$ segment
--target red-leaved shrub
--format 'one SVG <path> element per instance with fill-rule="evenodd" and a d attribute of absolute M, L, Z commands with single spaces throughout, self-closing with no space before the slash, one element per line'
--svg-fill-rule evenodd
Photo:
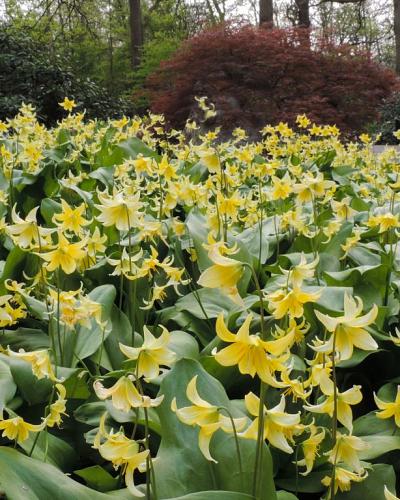
<path fill-rule="evenodd" d="M 399 84 L 394 72 L 375 62 L 370 55 L 350 47 L 336 46 L 316 40 L 309 44 L 310 33 L 305 29 L 266 30 L 249 26 L 239 27 L 224 25 L 202 33 L 189 40 L 146 81 L 152 111 L 164 114 L 173 127 L 182 127 L 194 108 L 194 96 L 207 96 L 216 106 L 218 113 L 214 124 L 230 129 L 238 126 L 255 131 L 266 123 L 273 124 L 283 121 L 292 124 L 298 114 L 305 113 L 317 123 L 335 124 L 347 133 L 362 130 L 365 125 L 378 118 L 377 111 L 379 105 Z"/>

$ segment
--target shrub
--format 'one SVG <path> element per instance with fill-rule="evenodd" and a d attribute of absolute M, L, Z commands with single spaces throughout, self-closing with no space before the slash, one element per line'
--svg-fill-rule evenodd
<path fill-rule="evenodd" d="M 164 114 L 173 126 L 182 126 L 192 111 L 194 95 L 207 95 L 219 111 L 215 123 L 230 128 L 230 124 L 250 129 L 260 128 L 264 124 L 286 121 L 292 124 L 298 114 L 305 113 L 317 123 L 335 124 L 346 132 L 361 131 L 367 123 L 377 118 L 377 109 L 382 100 L 389 96 L 398 83 L 394 73 L 373 61 L 370 55 L 350 47 L 339 47 L 317 40 L 310 45 L 309 41 L 310 33 L 305 29 L 268 30 L 245 26 L 223 25 L 200 34 L 187 41 L 176 54 L 147 79 L 152 111 Z"/>
<path fill-rule="evenodd" d="M 392 134 L 400 129 L 400 92 L 396 92 L 386 100 L 384 102 L 380 110 L 380 121 L 374 125 L 374 132 L 381 135 L 379 143 L 384 144 L 388 144 L 395 145 L 399 143 L 399 140 Z"/>
<path fill-rule="evenodd" d="M 3 26 L 0 30 L 0 120 L 16 115 L 22 102 L 33 104 L 37 110 L 38 117 L 48 125 L 52 125 L 66 114 L 57 104 L 66 96 L 74 98 L 79 105 L 79 110 L 86 110 L 87 117 L 105 119 L 110 116 L 116 116 L 130 111 L 127 102 L 112 97 L 105 90 L 89 79 L 76 77 L 59 58 L 55 60 L 51 58 L 46 48 L 41 47 L 28 36 Z"/>

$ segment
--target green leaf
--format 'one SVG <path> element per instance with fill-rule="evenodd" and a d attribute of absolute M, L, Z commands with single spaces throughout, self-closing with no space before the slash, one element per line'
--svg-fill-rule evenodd
<path fill-rule="evenodd" d="M 31 364 L 16 358 L 10 358 L 9 363 L 10 369 L 14 380 L 23 398 L 31 405 L 48 401 L 52 387 L 52 383 L 48 378 L 39 379 L 33 374 Z"/>
<path fill-rule="evenodd" d="M 177 354 L 177 359 L 188 358 L 197 359 L 199 356 L 199 347 L 197 342 L 193 336 L 183 331 L 177 330 L 170 332 L 170 341 L 168 347 Z"/>
<path fill-rule="evenodd" d="M 42 500 L 50 498 L 54 500 L 100 500 L 107 499 L 108 496 L 90 489 L 78 483 L 64 474 L 52 465 L 44 463 L 32 458 L 26 456 L 16 450 L 6 447 L 0 447 L 0 482 L 1 488 L 8 500 Z"/>
<path fill-rule="evenodd" d="M 400 436 L 371 435 L 367 435 L 365 436 L 358 436 L 364 441 L 369 444 L 369 448 L 358 453 L 361 460 L 372 460 L 382 455 L 391 451 L 400 449 Z"/>
<path fill-rule="evenodd" d="M 293 494 L 289 492 L 281 490 L 282 491 L 277 491 L 277 500 L 298 500 L 296 496 Z"/>
<path fill-rule="evenodd" d="M 84 479 L 88 487 L 92 488 L 98 491 L 106 492 L 118 487 L 118 478 L 119 477 L 115 478 L 108 472 L 102 467 L 98 465 L 94 465 L 86 468 L 74 471 L 75 474 Z"/>
<path fill-rule="evenodd" d="M 17 387 L 14 381 L 12 376 L 11 371 L 7 363 L 0 359 L 0 417 L 2 416 L 4 408 L 7 404 L 14 396 L 16 392 Z"/>
<path fill-rule="evenodd" d="M 210 491 L 205 491 L 177 497 L 171 498 L 171 500 L 250 500 L 254 498 L 253 496 L 247 494 L 225 491 L 218 491 L 212 490 Z"/>
<path fill-rule="evenodd" d="M 242 478 L 239 471 L 234 437 L 220 430 L 212 437 L 210 449 L 211 455 L 219 462 L 213 465 L 205 459 L 198 447 L 198 429 L 182 424 L 171 410 L 171 401 L 176 396 L 178 408 L 191 404 L 186 397 L 186 389 L 190 380 L 196 375 L 199 394 L 212 404 L 228 408 L 234 417 L 244 416 L 229 400 L 222 385 L 207 373 L 197 361 L 183 359 L 178 361 L 161 383 L 160 393 L 164 395 L 164 401 L 158 409 L 162 431 L 162 439 L 154 466 L 157 479 L 157 487 L 165 498 L 191 494 L 200 491 L 207 491 L 214 478 L 216 489 L 251 493 L 253 488 L 254 460 L 256 443 L 251 440 L 240 439 L 239 443 L 244 471 Z M 261 500 L 275 500 L 276 496 L 272 476 L 272 461 L 267 445 L 263 450 L 263 458 L 262 495 Z"/>
<path fill-rule="evenodd" d="M 22 250 L 18 247 L 14 247 L 10 252 L 7 257 L 0 280 L 0 293 L 4 294 L 8 293 L 5 287 L 5 281 L 9 279 L 17 279 L 23 270 L 23 265 L 27 255 L 27 253 Z"/>

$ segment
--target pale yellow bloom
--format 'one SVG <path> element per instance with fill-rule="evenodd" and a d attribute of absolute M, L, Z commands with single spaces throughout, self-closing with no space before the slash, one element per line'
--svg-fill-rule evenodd
<path fill-rule="evenodd" d="M 293 414 L 289 414 L 285 412 L 285 398 L 282 394 L 279 404 L 268 410 L 264 405 L 264 439 L 268 440 L 270 444 L 286 453 L 293 453 L 293 449 L 288 442 L 293 440 L 293 436 L 301 430 L 300 423 L 300 412 Z M 260 399 L 251 392 L 245 396 L 246 408 L 252 416 L 256 417 L 247 430 L 240 434 L 243 438 L 257 439 L 258 432 L 259 410 Z"/>
<path fill-rule="evenodd" d="M 337 399 L 337 420 L 351 432 L 353 427 L 353 419 L 351 406 L 360 403 L 362 399 L 362 394 L 360 390 L 361 386 L 355 386 L 343 392 L 337 391 L 336 395 Z M 304 409 L 311 412 L 323 414 L 327 414 L 332 418 L 334 411 L 334 394 L 328 396 L 323 402 L 315 405 L 304 405 Z"/>
<path fill-rule="evenodd" d="M 115 408 L 124 412 L 128 412 L 131 408 L 148 407 L 157 407 L 163 400 L 164 396 L 153 399 L 145 395 L 141 395 L 133 383 L 133 376 L 122 376 L 111 388 L 105 388 L 102 383 L 98 380 L 94 382 L 93 386 L 96 394 L 99 399 L 104 400 L 111 397 L 112 404 Z"/>
<path fill-rule="evenodd" d="M 361 298 L 357 297 L 354 298 L 346 293 L 344 297 L 344 315 L 336 317 L 331 317 L 316 310 L 315 313 L 320 322 L 324 325 L 328 332 L 333 334 L 328 341 L 321 344 L 322 345 L 314 344 L 313 349 L 319 352 L 332 353 L 335 343 L 335 350 L 340 354 L 340 360 L 346 360 L 351 358 L 354 347 L 364 350 L 376 350 L 379 346 L 369 333 L 364 328 L 373 324 L 378 314 L 378 309 L 375 304 L 367 314 L 360 316 L 364 307 Z"/>
<path fill-rule="evenodd" d="M 42 350 L 27 352 L 21 348 L 17 353 L 8 348 L 7 353 L 10 357 L 20 359 L 31 364 L 33 374 L 39 379 L 48 378 L 53 381 L 57 380 L 55 376 L 51 362 L 49 356 L 48 350 Z"/>
<path fill-rule="evenodd" d="M 322 291 L 318 291 L 313 293 L 308 293 L 304 291 L 296 285 L 293 289 L 287 290 L 283 289 L 279 289 L 274 292 L 267 294 L 266 298 L 269 302 L 269 306 L 275 319 L 281 319 L 287 314 L 293 318 L 298 318 L 303 316 L 305 303 L 315 302 L 320 298 Z"/>
<path fill-rule="evenodd" d="M 15 440 L 20 443 L 24 442 L 28 439 L 30 432 L 35 433 L 39 432 L 44 429 L 44 421 L 40 424 L 31 424 L 27 422 L 20 416 L 15 417 L 0 421 L 0 430 L 3 430 L 2 436 L 10 440 Z"/>
<path fill-rule="evenodd" d="M 343 492 L 350 491 L 351 487 L 351 482 L 361 482 L 367 478 L 368 474 L 367 470 L 363 470 L 362 473 L 356 473 L 342 467 L 336 466 L 335 469 L 335 494 L 339 490 Z M 330 487 L 331 481 L 332 480 L 331 476 L 325 476 L 321 481 L 326 487 Z"/>
<path fill-rule="evenodd" d="M 155 338 L 145 325 L 143 329 L 144 336 L 144 340 L 141 347 L 134 348 L 120 343 L 119 346 L 124 355 L 133 360 L 138 360 L 137 363 L 136 373 L 139 378 L 143 376 L 148 379 L 153 379 L 159 375 L 160 370 L 160 366 L 170 366 L 175 360 L 175 353 L 167 348 L 170 341 L 170 335 L 168 331 L 165 327 L 161 326 L 163 331 L 160 337 Z"/>
<path fill-rule="evenodd" d="M 66 415 L 65 411 L 66 411 L 66 401 L 65 397 L 66 395 L 66 391 L 65 387 L 61 384 L 56 384 L 56 388 L 58 392 L 57 400 L 51 404 L 48 416 L 44 420 L 44 424 L 48 427 L 54 427 L 55 425 L 59 426 L 62 422 L 62 415 Z"/>
<path fill-rule="evenodd" d="M 196 425 L 200 427 L 199 438 L 199 448 L 207 460 L 217 462 L 211 456 L 209 448 L 211 439 L 214 433 L 220 429 L 228 433 L 234 432 L 230 417 L 221 414 L 221 410 L 216 406 L 209 403 L 200 397 L 197 390 L 197 374 L 190 381 L 187 387 L 186 396 L 193 405 L 177 409 L 176 398 L 172 399 L 171 408 L 176 414 L 180 421 L 187 425 Z M 236 431 L 243 429 L 246 424 L 247 417 L 233 419 Z"/>
<path fill-rule="evenodd" d="M 377 397 L 374 392 L 374 396 L 375 402 L 380 411 L 376 412 L 376 416 L 381 419 L 385 419 L 389 418 L 394 417 L 396 425 L 400 428 L 400 384 L 397 388 L 397 392 L 396 397 L 394 402 L 387 402 L 383 401 Z"/>
<path fill-rule="evenodd" d="M 358 456 L 359 452 L 368 449 L 370 445 L 358 437 L 352 435 L 348 435 L 338 432 L 337 434 L 335 446 L 327 453 L 328 459 L 332 464 L 343 463 L 350 467 L 354 471 L 357 473 L 363 472 L 363 467 Z"/>
<path fill-rule="evenodd" d="M 321 427 L 318 433 L 318 427 L 311 425 L 311 433 L 309 437 L 304 441 L 301 444 L 304 456 L 302 460 L 297 461 L 297 466 L 305 466 L 306 470 L 300 474 L 304 475 L 308 475 L 312 471 L 315 460 L 318 455 L 318 451 L 321 444 L 325 437 L 325 429 Z"/>

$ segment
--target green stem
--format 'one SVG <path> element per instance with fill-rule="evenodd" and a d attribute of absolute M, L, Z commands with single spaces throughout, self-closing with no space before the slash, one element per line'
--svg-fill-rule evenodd
<path fill-rule="evenodd" d="M 332 371 L 333 391 L 334 405 L 332 421 L 332 448 L 336 447 L 337 437 L 337 385 L 335 357 L 336 357 L 336 330 L 334 333 L 332 359 Z M 335 487 L 336 465 L 336 461 L 333 462 L 332 469 L 331 483 L 330 494 L 330 500 L 335 500 Z"/>

